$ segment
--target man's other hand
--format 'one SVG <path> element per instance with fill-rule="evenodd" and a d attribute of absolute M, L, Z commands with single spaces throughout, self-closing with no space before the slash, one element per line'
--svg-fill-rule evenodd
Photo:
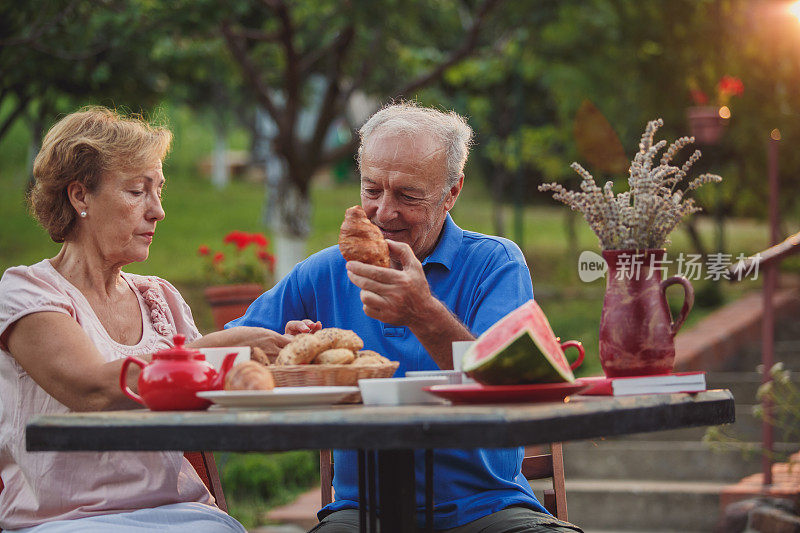
<path fill-rule="evenodd" d="M 387 239 L 391 260 L 400 267 L 396 269 L 379 267 L 355 261 L 347 262 L 347 272 L 349 280 L 361 289 L 361 299 L 365 314 L 382 322 L 386 323 L 411 327 L 426 320 L 430 313 L 435 302 L 427 282 L 421 263 L 415 256 L 409 245 Z"/>

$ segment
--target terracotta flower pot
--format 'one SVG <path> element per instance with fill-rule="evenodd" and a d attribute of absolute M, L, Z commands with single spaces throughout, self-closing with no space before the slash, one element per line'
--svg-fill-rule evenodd
<path fill-rule="evenodd" d="M 724 132 L 727 125 L 727 120 L 722 118 L 719 114 L 719 108 L 712 106 L 696 106 L 687 108 L 687 118 L 691 137 L 695 137 L 696 142 L 701 145 L 714 145 L 719 142 Z"/>
<path fill-rule="evenodd" d="M 661 272 L 658 268 L 667 251 L 663 249 L 645 250 L 606 250 L 601 253 L 608 265 L 607 284 L 601 317 L 599 336 L 599 354 L 602 367 L 606 376 L 611 377 L 648 375 L 669 373 L 673 369 L 675 353 L 674 337 L 685 320 L 693 304 L 694 294 L 691 284 L 684 276 L 674 276 L 662 281 Z M 676 321 L 672 320 L 665 293 L 667 287 L 674 284 L 681 284 L 685 291 L 683 307 Z"/>
<path fill-rule="evenodd" d="M 226 323 L 242 316 L 252 302 L 256 299 L 264 292 L 264 288 L 260 284 L 245 284 L 225 285 L 208 287 L 204 291 L 205 297 L 211 308 L 214 321 L 217 329 L 222 329 Z"/>

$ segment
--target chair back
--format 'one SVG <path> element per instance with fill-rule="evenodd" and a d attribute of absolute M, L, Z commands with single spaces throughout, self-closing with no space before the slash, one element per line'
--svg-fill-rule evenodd
<path fill-rule="evenodd" d="M 321 494 L 321 507 L 324 507 L 333 501 L 333 495 L 332 484 L 334 467 L 332 454 L 330 450 L 320 450 L 320 472 Z"/>
<path fill-rule="evenodd" d="M 524 457 L 522 465 L 522 472 L 525 478 L 529 481 L 548 478 L 552 479 L 552 489 L 544 489 L 543 506 L 553 515 L 561 520 L 568 521 L 564 468 L 563 463 L 563 451 L 561 443 L 550 443 L 550 453 L 543 453 Z"/>
<path fill-rule="evenodd" d="M 185 452 L 184 456 L 194 468 L 216 501 L 217 506 L 224 512 L 228 512 L 227 505 L 217 467 L 212 452 Z"/>
<path fill-rule="evenodd" d="M 550 448 L 550 453 L 543 453 L 524 457 L 522 464 L 522 473 L 528 481 L 551 478 L 553 488 L 544 490 L 543 506 L 554 516 L 561 520 L 568 521 L 562 443 L 551 443 Z M 332 483 L 334 468 L 331 450 L 320 450 L 321 507 L 331 504 L 333 498 Z"/>

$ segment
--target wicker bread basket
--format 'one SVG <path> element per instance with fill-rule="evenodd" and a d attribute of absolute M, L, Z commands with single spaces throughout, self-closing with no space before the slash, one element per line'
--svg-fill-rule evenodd
<path fill-rule="evenodd" d="M 323 364 L 289 365 L 282 366 L 272 365 L 268 367 L 273 376 L 277 387 L 319 386 L 357 386 L 359 379 L 392 377 L 399 366 L 399 362 L 394 361 L 390 363 L 378 366 L 355 366 L 348 364 Z"/>
<path fill-rule="evenodd" d="M 391 377 L 399 366 L 399 362 L 394 361 L 390 363 L 378 366 L 355 366 L 348 364 L 322 364 L 288 365 L 283 366 L 275 365 L 269 366 L 277 387 L 328 386 L 358 386 L 358 379 Z M 360 392 L 356 391 L 336 403 L 358 403 L 362 401 Z"/>

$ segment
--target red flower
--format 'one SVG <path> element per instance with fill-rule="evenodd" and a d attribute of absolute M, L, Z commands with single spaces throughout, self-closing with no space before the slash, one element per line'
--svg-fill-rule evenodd
<path fill-rule="evenodd" d="M 234 230 L 229 233 L 224 237 L 223 242 L 226 243 L 234 243 L 240 251 L 245 248 L 250 244 L 250 235 L 244 231 Z"/>
<path fill-rule="evenodd" d="M 223 243 L 235 245 L 235 249 L 228 248 L 225 252 L 218 252 L 204 244 L 198 247 L 198 254 L 204 258 L 206 274 L 209 282 L 236 283 L 262 282 L 271 280 L 274 271 L 276 260 L 268 250 L 269 241 L 263 234 L 234 230 L 226 234 L 223 238 Z M 244 251 L 252 245 L 253 254 Z"/>
<path fill-rule="evenodd" d="M 708 103 L 708 99 L 706 95 L 702 90 L 698 89 L 691 89 L 690 93 L 693 101 L 696 105 L 704 105 Z"/>
<path fill-rule="evenodd" d="M 735 96 L 740 96 L 744 91 L 743 84 L 740 79 L 725 74 L 720 80 L 717 88 L 720 93 Z"/>
<path fill-rule="evenodd" d="M 276 259 L 273 255 L 264 250 L 259 250 L 257 253 L 257 257 L 263 262 L 269 266 L 270 270 L 274 270 L 275 263 Z"/>
<path fill-rule="evenodd" d="M 250 243 L 251 242 L 262 248 L 268 246 L 269 242 L 267 238 L 262 234 L 258 233 L 254 233 L 249 236 Z"/>

